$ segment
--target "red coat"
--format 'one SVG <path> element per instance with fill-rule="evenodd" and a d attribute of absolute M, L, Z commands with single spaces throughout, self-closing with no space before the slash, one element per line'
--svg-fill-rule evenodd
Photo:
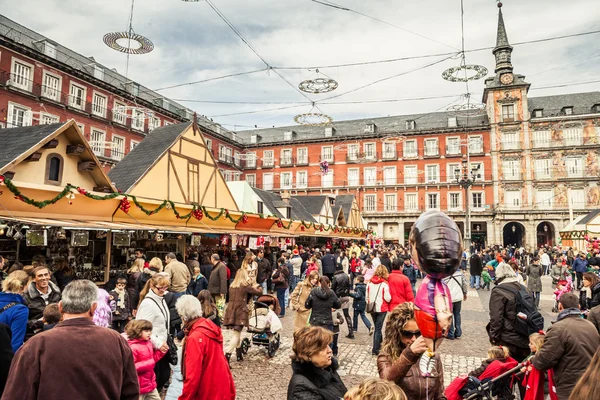
<path fill-rule="evenodd" d="M 388 278 L 388 284 L 390 292 L 392 299 L 389 305 L 390 311 L 400 304 L 407 302 L 414 302 L 414 296 L 411 284 L 409 278 L 404 275 L 400 270 L 392 270 L 392 271 Z"/>
<path fill-rule="evenodd" d="M 192 326 L 184 343 L 182 364 L 183 390 L 178 400 L 234 400 L 236 396 L 234 381 L 223 351 L 223 337 L 220 329 L 211 321 L 205 318 L 199 318 Z"/>
<path fill-rule="evenodd" d="M 128 341 L 132 351 L 139 382 L 140 390 L 140 394 L 146 394 L 151 392 L 157 387 L 154 369 L 155 365 L 165 354 L 159 350 L 154 350 L 151 340 L 133 339 Z"/>

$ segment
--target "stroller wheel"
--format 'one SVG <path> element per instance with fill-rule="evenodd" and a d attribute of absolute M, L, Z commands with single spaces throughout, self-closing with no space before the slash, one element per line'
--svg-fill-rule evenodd
<path fill-rule="evenodd" d="M 247 338 L 245 338 L 242 340 L 241 347 L 243 354 L 247 354 L 249 348 L 251 344 L 249 339 Z"/>
<path fill-rule="evenodd" d="M 272 358 L 274 356 L 278 346 L 275 341 L 270 341 L 268 347 L 268 354 L 269 358 Z"/>
<path fill-rule="evenodd" d="M 274 337 L 276 346 L 276 350 L 279 349 L 280 345 L 280 336 L 278 332 Z"/>

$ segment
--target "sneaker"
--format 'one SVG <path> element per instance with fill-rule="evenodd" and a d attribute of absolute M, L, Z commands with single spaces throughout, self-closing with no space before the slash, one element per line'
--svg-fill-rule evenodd
<path fill-rule="evenodd" d="M 373 335 L 374 331 L 374 327 L 372 325 L 369 329 L 369 334 L 370 336 Z"/>

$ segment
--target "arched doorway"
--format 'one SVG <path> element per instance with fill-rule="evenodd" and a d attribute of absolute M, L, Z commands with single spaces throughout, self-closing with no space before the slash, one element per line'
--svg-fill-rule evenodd
<path fill-rule="evenodd" d="M 537 247 L 548 246 L 554 246 L 554 236 L 555 230 L 553 224 L 549 222 L 544 222 L 538 224 L 536 229 L 537 235 Z"/>
<path fill-rule="evenodd" d="M 504 246 L 515 245 L 519 247 L 524 245 L 525 229 L 523 225 L 517 222 L 509 222 L 504 226 L 503 231 L 503 238 Z"/>

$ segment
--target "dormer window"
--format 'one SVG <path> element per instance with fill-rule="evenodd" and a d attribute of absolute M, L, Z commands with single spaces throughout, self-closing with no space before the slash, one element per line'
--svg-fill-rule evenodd
<path fill-rule="evenodd" d="M 94 70 L 93 74 L 96 79 L 103 80 L 104 78 L 104 70 L 102 67 L 98 65 L 94 65 Z"/>
<path fill-rule="evenodd" d="M 533 111 L 533 117 L 535 118 L 539 118 L 543 117 L 543 109 L 537 109 Z"/>
<path fill-rule="evenodd" d="M 406 130 L 415 130 L 416 128 L 416 121 L 414 120 L 407 120 L 406 123 Z"/>
<path fill-rule="evenodd" d="M 43 44 L 43 51 L 45 55 L 54 58 L 56 58 L 56 45 L 53 44 L 47 41 L 46 40 Z"/>
<path fill-rule="evenodd" d="M 449 128 L 453 128 L 457 127 L 457 117 L 449 117 L 448 120 L 448 126 Z"/>
<path fill-rule="evenodd" d="M 364 133 L 375 133 L 376 131 L 376 125 L 372 123 L 368 124 L 366 124 L 364 128 Z"/>
<path fill-rule="evenodd" d="M 326 127 L 325 130 L 325 137 L 332 137 L 334 135 L 335 131 L 336 130 L 332 127 Z"/>
<path fill-rule="evenodd" d="M 260 140 L 260 135 L 254 134 L 252 134 L 250 138 L 250 143 L 253 144 L 257 144 Z"/>
<path fill-rule="evenodd" d="M 284 141 L 289 141 L 293 140 L 294 132 L 292 131 L 286 131 L 288 132 L 284 132 Z"/>
<path fill-rule="evenodd" d="M 597 104 L 593 106 L 593 111 L 599 113 L 600 113 L 600 104 Z"/>
<path fill-rule="evenodd" d="M 564 115 L 572 115 L 573 113 L 573 107 L 571 106 L 567 106 L 569 107 L 563 107 L 562 111 Z"/>

